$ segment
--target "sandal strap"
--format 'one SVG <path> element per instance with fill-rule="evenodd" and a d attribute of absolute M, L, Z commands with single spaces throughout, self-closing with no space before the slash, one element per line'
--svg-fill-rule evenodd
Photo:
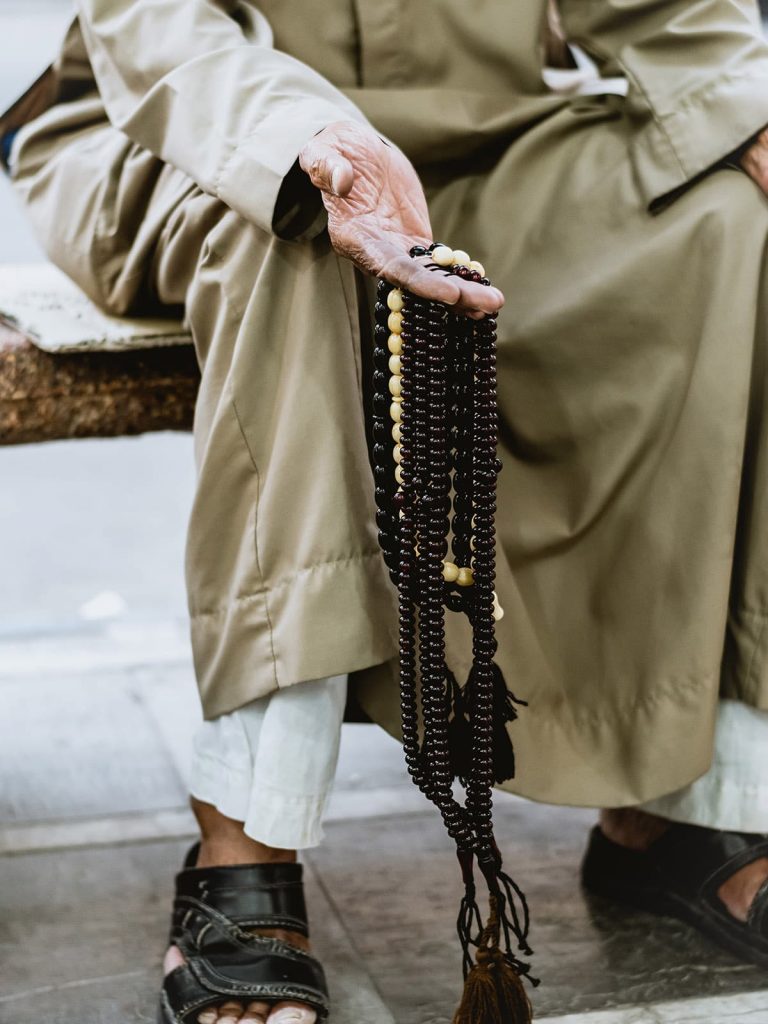
<path fill-rule="evenodd" d="M 768 857 L 768 836 L 764 835 L 715 830 L 692 825 L 674 823 L 648 850 L 649 858 L 661 876 L 679 892 L 690 898 L 713 898 L 722 884 L 742 868 L 762 857 Z"/>
<path fill-rule="evenodd" d="M 172 943 L 178 942 L 185 930 L 202 928 L 208 918 L 226 921 L 242 928 L 279 928 L 308 935 L 307 913 L 303 887 L 303 865 L 286 863 L 276 864 L 238 865 L 226 867 L 186 868 L 177 875 L 171 934 Z"/>
<path fill-rule="evenodd" d="M 235 999 L 241 1002 L 260 1001 L 271 1003 L 287 1000 L 302 1002 L 313 1008 L 321 1021 L 327 1018 L 329 1010 L 327 987 L 322 966 L 315 958 L 277 941 L 255 937 L 251 949 L 228 957 L 226 962 L 219 958 L 190 957 L 187 962 L 167 975 L 163 983 L 161 1003 L 165 1024 L 193 1024 L 202 1010 L 228 999 Z"/>
<path fill-rule="evenodd" d="M 243 1001 L 261 1000 L 272 1003 L 284 1000 L 302 1001 L 315 1009 L 320 1020 L 327 1018 L 329 1006 L 328 991 L 323 968 L 316 958 L 284 941 L 252 933 L 253 928 L 277 928 L 308 934 L 307 917 L 302 882 L 303 870 L 300 864 L 275 864 L 201 868 L 188 866 L 196 862 L 195 848 L 187 856 L 186 867 L 177 875 L 170 941 L 180 949 L 186 962 L 164 978 L 160 1017 L 167 1024 L 192 1024 L 201 1010 L 227 998 Z"/>
<path fill-rule="evenodd" d="M 749 927 L 760 934 L 768 937 L 768 878 L 761 886 L 753 899 L 748 912 L 747 923 Z"/>

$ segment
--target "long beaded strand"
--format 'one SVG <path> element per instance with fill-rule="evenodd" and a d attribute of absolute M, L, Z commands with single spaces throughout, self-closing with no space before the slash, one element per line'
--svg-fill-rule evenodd
<path fill-rule="evenodd" d="M 415 783 L 438 808 L 457 850 L 465 887 L 457 924 L 462 948 L 465 988 L 454 1024 L 528 1024 L 533 1013 L 521 980 L 529 969 L 512 948 L 528 953 L 528 908 L 521 890 L 504 871 L 493 833 L 492 785 L 514 774 L 514 757 L 505 726 L 516 717 L 514 703 L 495 663 L 495 623 L 503 614 L 494 590 L 496 478 L 501 466 L 496 457 L 498 421 L 496 402 L 496 317 L 475 320 L 453 314 L 444 304 L 426 300 L 379 281 L 375 311 L 374 348 L 373 450 L 379 542 L 399 597 L 400 678 L 403 743 L 407 766 Z M 445 663 L 445 609 L 467 615 L 473 631 L 473 664 L 467 684 L 461 689 Z M 411 249 L 412 258 L 429 256 L 428 269 L 489 285 L 483 267 L 463 252 L 437 244 Z M 476 898 L 475 862 L 488 886 L 490 913 L 485 923 Z M 453 793 L 456 776 L 463 782 L 467 797 L 462 805 Z"/>

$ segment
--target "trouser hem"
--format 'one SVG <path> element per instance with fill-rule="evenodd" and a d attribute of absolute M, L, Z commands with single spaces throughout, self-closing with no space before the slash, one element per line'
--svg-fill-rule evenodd
<path fill-rule="evenodd" d="M 260 593 L 239 598 L 225 607 L 192 615 L 191 632 L 195 667 L 206 719 L 228 713 L 254 700 L 298 683 L 358 671 L 394 658 L 398 652 L 396 596 L 379 551 L 312 566 Z"/>

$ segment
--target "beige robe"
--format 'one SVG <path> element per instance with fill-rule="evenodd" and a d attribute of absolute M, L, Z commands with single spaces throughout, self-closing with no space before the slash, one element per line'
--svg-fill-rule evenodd
<path fill-rule="evenodd" d="M 339 118 L 366 118 L 416 162 L 427 189 L 436 236 L 481 259 L 507 296 L 498 334 L 502 472 L 499 501 L 500 662 L 511 687 L 530 704 L 512 730 L 520 765 L 514 791 L 550 802 L 610 805 L 642 801 L 684 785 L 708 768 L 719 692 L 768 709 L 768 423 L 765 412 L 768 203 L 748 177 L 720 162 L 768 123 L 768 54 L 753 5 L 732 0 L 560 0 L 563 32 L 592 56 L 605 76 L 627 76 L 628 95 L 556 96 L 542 83 L 546 15 L 544 0 L 264 0 L 256 7 L 246 0 L 83 0 L 57 68 L 52 107 L 23 129 L 13 152 L 13 173 L 49 255 L 100 303 L 118 313 L 184 304 L 204 373 L 195 434 L 200 480 L 190 527 L 188 573 L 193 645 L 206 714 L 214 716 L 281 686 L 353 669 L 362 703 L 385 725 L 397 730 L 394 599 L 376 545 L 362 408 L 368 344 L 361 279 L 328 245 L 320 203 L 295 166 L 298 150 L 312 134 Z M 448 655 L 459 674 L 468 668 L 467 636 L 452 619 Z"/>

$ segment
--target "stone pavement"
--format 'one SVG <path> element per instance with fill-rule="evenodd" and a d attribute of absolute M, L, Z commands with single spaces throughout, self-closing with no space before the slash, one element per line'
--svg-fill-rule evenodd
<path fill-rule="evenodd" d="M 0 640 L 0 1024 L 137 1024 L 152 1021 L 174 872 L 193 833 L 184 786 L 189 736 L 198 715 L 183 622 L 105 614 L 103 618 L 54 631 L 6 632 Z M 457 997 L 458 961 L 453 932 L 458 886 L 455 858 L 438 819 L 405 776 L 398 745 L 372 726 L 346 725 L 340 769 L 324 846 L 305 856 L 315 944 L 332 980 L 336 1004 L 333 1024 L 448 1024 Z M 545 980 L 535 996 L 539 1019 L 562 1024 L 695 1024 L 767 1024 L 768 1004 L 765 975 L 714 950 L 683 926 L 587 901 L 578 889 L 577 868 L 592 812 L 541 806 L 502 796 L 498 805 L 499 839 L 534 908 L 536 967 Z"/>

